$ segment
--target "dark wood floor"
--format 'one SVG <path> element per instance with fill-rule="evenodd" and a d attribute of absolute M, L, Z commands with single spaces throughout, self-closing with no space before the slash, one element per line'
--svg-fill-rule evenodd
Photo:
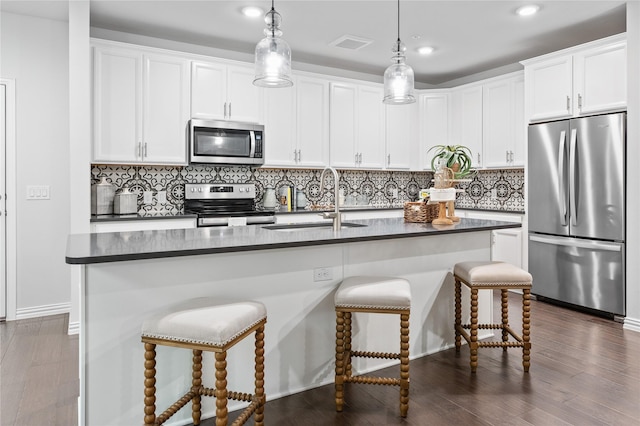
<path fill-rule="evenodd" d="M 269 402 L 265 411 L 265 423 L 270 426 L 295 425 L 464 425 L 640 425 L 640 333 L 623 330 L 621 324 L 539 302 L 532 302 L 532 361 L 530 373 L 522 373 L 521 350 L 481 349 L 479 355 L 479 366 L 476 375 L 469 372 L 468 348 L 463 347 L 460 356 L 449 350 L 411 361 L 411 382 L 409 414 L 405 420 L 398 416 L 398 388 L 369 385 L 347 385 L 346 406 L 342 413 L 334 412 L 332 384 Z M 1 359 L 1 424 L 5 426 L 76 425 L 77 369 L 77 338 L 65 336 L 66 316 L 55 316 L 0 325 Z M 520 314 L 514 303 L 510 316 L 512 325 L 519 326 Z M 215 425 L 212 418 L 201 423 L 207 426 Z M 396 366 L 380 373 L 395 374 Z M 213 404 L 212 399 L 205 399 L 205 404 Z"/>

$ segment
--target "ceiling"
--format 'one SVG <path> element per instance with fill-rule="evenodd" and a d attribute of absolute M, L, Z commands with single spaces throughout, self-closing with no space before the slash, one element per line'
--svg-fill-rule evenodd
<path fill-rule="evenodd" d="M 519 18 L 514 12 L 518 7 L 533 2 L 517 1 L 431 1 L 403 0 L 400 4 L 400 37 L 407 47 L 407 63 L 414 69 L 416 82 L 430 85 L 446 87 L 447 82 L 502 67 L 513 66 L 521 60 L 625 31 L 625 1 L 535 1 L 541 8 L 537 15 Z M 391 48 L 397 37 L 397 3 L 393 0 L 319 1 L 315 0 L 277 0 L 274 7 L 282 16 L 283 37 L 291 46 L 294 70 L 297 63 L 327 66 L 381 76 L 390 62 Z M 270 9 L 271 1 L 237 0 L 233 1 L 145 0 L 90 0 L 91 27 L 165 39 L 252 54 L 256 44 L 263 36 L 264 22 L 262 17 L 251 19 L 241 16 L 240 9 L 247 5 L 258 5 L 265 11 Z M 67 1 L 3 0 L 0 4 L 3 11 L 67 20 L 68 8 Z M 344 35 L 373 40 L 370 44 L 357 51 L 336 47 L 330 44 Z M 428 56 L 419 55 L 415 49 L 425 45 L 435 46 L 435 52 Z"/>

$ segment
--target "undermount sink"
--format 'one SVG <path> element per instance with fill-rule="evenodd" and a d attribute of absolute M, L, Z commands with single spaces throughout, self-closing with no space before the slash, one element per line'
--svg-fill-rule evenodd
<path fill-rule="evenodd" d="M 333 225 L 332 222 L 320 222 L 316 223 L 304 223 L 284 224 L 280 224 L 263 226 L 264 230 L 265 229 L 280 231 L 300 231 L 307 230 L 328 229 L 332 229 Z M 341 229 L 363 227 L 368 225 L 363 224 L 347 222 L 343 222 L 341 228 Z"/>

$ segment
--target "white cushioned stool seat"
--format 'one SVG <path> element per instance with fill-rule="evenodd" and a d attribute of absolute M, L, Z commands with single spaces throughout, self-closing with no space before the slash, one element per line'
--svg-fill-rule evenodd
<path fill-rule="evenodd" d="M 375 308 L 398 309 L 409 309 L 411 305 L 411 293 L 409 281 L 401 278 L 393 277 L 354 276 L 344 279 L 335 294 L 335 307 Z"/>
<path fill-rule="evenodd" d="M 532 282 L 532 275 L 522 269 L 508 263 L 493 261 L 488 262 L 476 261 L 470 261 L 457 263 L 454 268 L 454 274 L 463 280 L 468 284 L 474 286 L 490 285 L 511 286 L 530 286 Z"/>
<path fill-rule="evenodd" d="M 175 341 L 201 344 L 222 347 L 235 338 L 266 318 L 266 307 L 260 302 L 242 302 L 219 304 L 215 305 L 215 299 L 205 298 L 199 298 L 190 302 L 190 307 L 176 312 L 162 313 L 150 317 L 145 320 L 142 327 L 142 336 Z"/>

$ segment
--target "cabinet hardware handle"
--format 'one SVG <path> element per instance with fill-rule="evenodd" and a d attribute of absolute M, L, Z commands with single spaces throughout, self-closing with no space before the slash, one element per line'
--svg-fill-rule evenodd
<path fill-rule="evenodd" d="M 512 150 L 510 155 L 511 159 L 511 163 L 515 162 L 514 161 L 514 153 Z"/>
<path fill-rule="evenodd" d="M 140 141 L 138 144 L 137 155 L 138 157 L 142 157 L 142 144 Z"/>
<path fill-rule="evenodd" d="M 147 144 L 145 141 L 144 146 L 144 157 L 148 157 L 148 153 Z"/>
<path fill-rule="evenodd" d="M 225 101 L 224 106 L 224 118 L 227 118 L 227 104 Z"/>
<path fill-rule="evenodd" d="M 580 94 L 578 94 L 578 108 L 580 112 L 582 109 L 582 95 Z"/>
<path fill-rule="evenodd" d="M 566 98 L 566 104 L 567 112 L 571 111 L 570 110 L 570 98 L 568 95 Z"/>
<path fill-rule="evenodd" d="M 228 116 L 230 119 L 232 114 L 231 109 L 231 102 L 229 102 L 229 112 Z"/>
<path fill-rule="evenodd" d="M 298 150 L 298 162 L 301 162 L 301 150 Z"/>
<path fill-rule="evenodd" d="M 389 167 L 391 162 L 390 159 L 390 154 L 388 154 L 387 159 L 387 164 Z"/>
<path fill-rule="evenodd" d="M 294 163 L 297 163 L 298 161 L 298 150 L 294 150 Z"/>
<path fill-rule="evenodd" d="M 359 160 L 358 159 L 359 154 L 357 153 L 354 154 L 355 159 L 355 161 L 354 159 L 356 165 L 358 165 Z"/>
<path fill-rule="evenodd" d="M 361 166 L 362 162 L 362 153 L 359 153 L 358 156 L 358 162 Z"/>
<path fill-rule="evenodd" d="M 480 163 L 480 153 L 477 153 L 478 163 L 479 165 Z"/>
<path fill-rule="evenodd" d="M 506 154 L 506 162 L 509 163 L 509 152 L 507 149 Z"/>

